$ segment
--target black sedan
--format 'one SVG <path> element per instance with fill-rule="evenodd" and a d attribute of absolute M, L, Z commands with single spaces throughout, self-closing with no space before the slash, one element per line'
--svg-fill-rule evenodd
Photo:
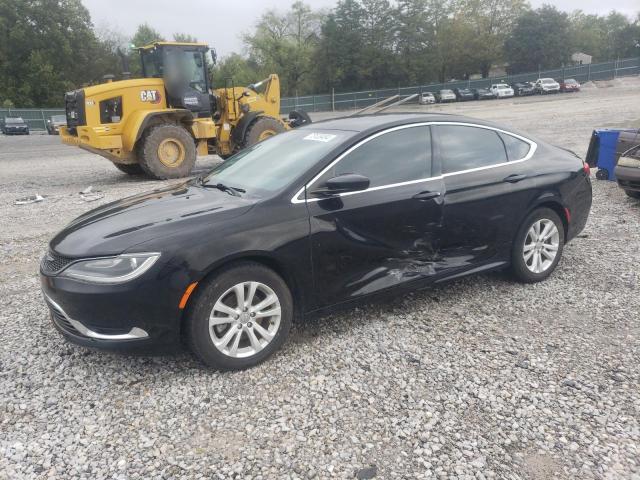
<path fill-rule="evenodd" d="M 474 94 L 470 89 L 466 88 L 455 88 L 454 91 L 457 101 L 467 101 L 474 100 Z"/>
<path fill-rule="evenodd" d="M 528 96 L 536 94 L 534 87 L 531 83 L 527 82 L 519 82 L 511 85 L 512 89 L 513 89 L 516 96 Z"/>
<path fill-rule="evenodd" d="M 472 89 L 472 92 L 475 100 L 483 100 L 494 99 L 496 98 L 494 94 L 489 89 L 481 88 L 474 88 L 476 89 Z"/>
<path fill-rule="evenodd" d="M 201 360 L 218 369 L 239 369 L 255 365 L 270 355 L 284 343 L 294 316 L 299 318 L 388 294 L 417 289 L 473 273 L 509 268 L 517 280 L 536 283 L 550 276 L 560 260 L 564 246 L 584 228 L 590 210 L 592 193 L 587 166 L 574 154 L 503 127 L 470 118 L 447 115 L 390 114 L 330 120 L 283 133 L 236 154 L 206 176 L 104 205 L 77 218 L 53 238 L 40 267 L 42 288 L 55 326 L 68 340 L 87 346 L 109 347 L 177 343 L 182 336 Z"/>
<path fill-rule="evenodd" d="M 3 122 L 1 126 L 2 133 L 6 135 L 29 135 L 29 129 L 28 125 L 22 118 L 18 117 L 6 117 Z"/>

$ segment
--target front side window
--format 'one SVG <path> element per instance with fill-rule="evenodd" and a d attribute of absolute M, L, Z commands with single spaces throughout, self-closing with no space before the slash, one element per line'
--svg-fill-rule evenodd
<path fill-rule="evenodd" d="M 376 137 L 359 146 L 345 156 L 323 174 L 319 180 L 315 182 L 315 186 L 322 186 L 326 180 L 341 175 L 351 173 L 362 175 L 370 179 L 370 188 L 412 181 L 427 178 L 431 175 L 431 145 L 430 130 L 428 126 L 417 126 L 395 130 Z"/>
<path fill-rule="evenodd" d="M 437 136 L 439 150 L 442 160 L 442 174 L 458 172 L 507 162 L 505 147 L 497 132 L 493 130 L 476 127 L 457 125 L 437 125 L 433 127 L 434 135 Z"/>

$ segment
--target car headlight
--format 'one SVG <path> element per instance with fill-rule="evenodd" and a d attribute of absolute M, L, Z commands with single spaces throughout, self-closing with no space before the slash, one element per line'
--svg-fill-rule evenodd
<path fill-rule="evenodd" d="M 113 257 L 99 258 L 84 260 L 73 263 L 63 271 L 60 275 L 66 277 L 83 280 L 89 282 L 107 284 L 117 284 L 129 281 L 138 277 L 150 269 L 160 256 L 160 253 L 137 253 L 133 254 L 124 254 Z"/>

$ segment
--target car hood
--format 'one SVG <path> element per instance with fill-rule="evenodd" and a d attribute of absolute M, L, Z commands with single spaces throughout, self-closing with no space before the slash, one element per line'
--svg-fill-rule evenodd
<path fill-rule="evenodd" d="M 213 225 L 214 229 L 216 224 L 245 213 L 256 203 L 256 199 L 251 197 L 236 197 L 216 189 L 207 189 L 187 183 L 137 195 L 104 205 L 77 218 L 55 236 L 50 243 L 50 249 L 61 255 L 76 258 L 119 254 L 139 244 L 161 236 L 165 237 L 189 229 L 193 223 Z"/>

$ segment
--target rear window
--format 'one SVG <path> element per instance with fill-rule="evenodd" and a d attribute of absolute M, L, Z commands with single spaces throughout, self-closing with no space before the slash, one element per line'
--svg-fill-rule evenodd
<path fill-rule="evenodd" d="M 23 119 L 19 117 L 17 118 L 6 118 L 5 124 L 20 124 L 24 123 Z"/>

